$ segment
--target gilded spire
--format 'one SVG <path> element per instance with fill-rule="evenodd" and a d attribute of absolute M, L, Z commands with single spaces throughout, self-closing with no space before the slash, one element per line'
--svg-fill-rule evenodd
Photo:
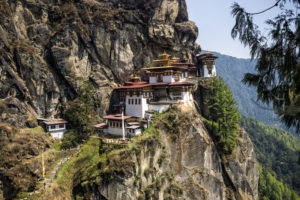
<path fill-rule="evenodd" d="M 164 49 L 164 53 L 159 55 L 160 58 L 161 56 L 163 60 L 165 60 L 170 59 L 168 58 L 172 55 L 167 54 L 165 50 Z"/>

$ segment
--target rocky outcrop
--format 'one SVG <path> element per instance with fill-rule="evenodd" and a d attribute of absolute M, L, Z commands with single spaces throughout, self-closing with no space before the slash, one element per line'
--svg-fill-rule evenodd
<path fill-rule="evenodd" d="M 107 163 L 98 163 L 100 173 L 99 177 L 86 180 L 76 180 L 77 185 L 73 191 L 75 195 L 83 194 L 85 199 L 187 199 L 218 200 L 234 199 L 238 200 L 251 199 L 255 200 L 258 199 L 258 169 L 252 143 L 245 132 L 241 130 L 238 145 L 235 155 L 231 160 L 225 162 L 221 157 L 214 143 L 210 137 L 203 124 L 198 113 L 194 108 L 189 114 L 176 109 L 171 110 L 153 119 L 153 132 L 145 134 L 126 149 L 109 155 Z"/>
<path fill-rule="evenodd" d="M 35 0 L 14 1 L 2 0 L 0 4 L 0 100 L 9 97 L 21 102 L 17 107 L 22 107 L 26 114 L 21 116 L 3 109 L 0 114 L 1 120 L 19 126 L 24 126 L 29 118 L 38 116 L 43 117 L 59 116 L 69 100 L 76 98 L 76 92 L 83 81 L 89 80 L 97 89 L 96 98 L 100 99 L 102 106 L 99 110 L 100 114 L 105 113 L 109 106 L 109 101 L 113 87 L 127 79 L 129 75 L 141 67 L 146 66 L 164 50 L 178 57 L 192 60 L 194 54 L 199 48 L 195 43 L 198 32 L 197 28 L 193 22 L 188 21 L 185 0 L 151 0 L 131 1 L 115 0 L 111 1 L 105 0 L 82 0 L 72 1 L 58 0 L 54 1 L 48 0 L 39 1 Z"/>
<path fill-rule="evenodd" d="M 114 103 L 113 87 L 122 83 L 134 72 L 139 71 L 140 67 L 150 65 L 153 59 L 165 50 L 175 56 L 192 62 L 200 47 L 194 43 L 198 34 L 197 26 L 188 20 L 185 0 L 17 0 L 0 0 L 0 121 L 19 127 L 26 126 L 34 127 L 36 123 L 35 117 L 47 117 L 60 116 L 70 101 L 76 98 L 79 87 L 86 81 L 91 82 L 96 89 L 95 98 L 101 101 L 101 107 L 98 111 L 101 116 L 108 111 L 110 101 Z M 168 113 L 155 125 L 156 129 L 137 140 L 135 146 L 129 145 L 124 150 L 110 152 L 111 148 L 103 149 L 111 155 L 108 161 L 97 165 L 100 175 L 89 179 L 76 175 L 74 182 L 73 194 L 91 199 L 162 199 L 166 198 L 181 199 L 257 199 L 257 185 L 258 173 L 252 143 L 244 132 L 240 133 L 239 146 L 235 155 L 230 161 L 224 163 L 204 126 L 197 111 L 187 113 Z M 0 136 L 3 143 L 1 147 L 0 172 L 0 194 L 9 199 L 26 187 L 33 185 L 39 175 L 40 163 L 36 158 L 42 149 L 52 144 L 48 136 L 28 133 L 14 137 L 2 131 Z M 23 160 L 32 161 L 23 165 Z M 17 180 L 22 175 L 22 182 Z"/>
<path fill-rule="evenodd" d="M 236 149 L 233 157 L 228 161 L 224 163 L 225 172 L 228 176 L 233 187 L 235 191 L 236 199 L 246 199 L 250 200 L 257 199 L 258 185 L 259 174 L 258 167 L 254 150 L 254 147 L 252 142 L 247 134 L 244 129 L 240 129 L 239 132 L 238 145 Z"/>

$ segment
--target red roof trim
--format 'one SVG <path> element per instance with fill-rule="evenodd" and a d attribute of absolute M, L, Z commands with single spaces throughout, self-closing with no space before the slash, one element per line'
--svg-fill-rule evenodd
<path fill-rule="evenodd" d="M 101 124 L 92 125 L 96 128 L 103 128 L 107 126 L 107 124 L 105 123 L 99 123 Z"/>
<path fill-rule="evenodd" d="M 136 85 L 124 86 L 114 88 L 116 89 L 123 89 L 136 88 L 142 88 L 148 86 L 149 86 L 149 84 L 145 84 L 143 85 Z"/>
<path fill-rule="evenodd" d="M 121 114 L 117 114 L 115 115 L 109 115 L 102 117 L 105 119 L 111 119 L 118 120 L 122 120 L 122 118 Z M 133 117 L 129 116 L 124 115 L 124 120 L 126 120 L 130 118 L 131 118 Z"/>
<path fill-rule="evenodd" d="M 178 85 L 194 85 L 193 83 L 187 82 L 160 82 L 162 83 L 158 83 L 146 84 L 140 85 L 124 86 L 114 88 L 116 89 L 126 89 L 141 88 L 151 86 L 156 86 L 163 85 L 167 86 Z"/>
<path fill-rule="evenodd" d="M 55 124 L 67 124 L 68 122 L 68 121 L 61 119 L 51 119 L 53 120 L 48 120 L 44 122 L 44 123 L 48 125 Z"/>
<path fill-rule="evenodd" d="M 135 85 L 147 84 L 147 82 L 126 82 L 126 84 Z"/>

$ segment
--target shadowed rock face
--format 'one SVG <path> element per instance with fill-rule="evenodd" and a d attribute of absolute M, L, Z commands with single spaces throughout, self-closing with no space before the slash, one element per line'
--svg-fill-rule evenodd
<path fill-rule="evenodd" d="M 69 101 L 76 97 L 76 92 L 82 81 L 87 80 L 91 81 L 97 89 L 97 98 L 101 99 L 102 105 L 99 114 L 104 114 L 107 110 L 112 89 L 119 83 L 123 82 L 133 71 L 150 64 L 164 49 L 174 56 L 188 59 L 192 61 L 194 53 L 200 49 L 195 43 L 199 31 L 193 22 L 188 21 L 185 0 L 143 0 L 135 1 L 115 0 L 111 1 L 79 0 L 69 3 L 57 0 L 45 0 L 41 1 L 35 0 L 14 1 L 2 0 L 0 4 L 0 98 L 10 97 L 19 100 L 18 109 L 23 112 L 22 119 L 14 113 L 6 109 L 0 109 L 1 120 L 19 126 L 24 126 L 31 115 L 36 116 L 47 117 L 59 115 Z"/>

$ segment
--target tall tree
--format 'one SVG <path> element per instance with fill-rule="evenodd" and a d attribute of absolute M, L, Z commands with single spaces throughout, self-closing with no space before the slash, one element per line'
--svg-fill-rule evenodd
<path fill-rule="evenodd" d="M 253 74 L 249 73 L 245 74 L 243 81 L 247 84 L 256 87 L 258 96 L 258 100 L 272 105 L 274 109 L 284 123 L 289 127 L 295 127 L 298 132 L 300 131 L 300 25 L 300 15 L 298 14 L 300 7 L 300 0 L 277 0 L 274 5 L 259 12 L 253 13 L 248 12 L 238 4 L 234 3 L 232 7 L 232 14 L 235 18 L 235 24 L 232 30 L 231 34 L 234 39 L 237 38 L 246 46 L 250 48 L 252 57 L 258 60 L 256 67 L 257 73 Z M 273 19 L 267 19 L 266 24 L 271 27 L 268 35 L 264 36 L 260 31 L 258 26 L 253 23 L 253 16 L 263 13 L 279 5 L 281 12 Z M 294 7 L 291 9 L 286 9 L 286 2 L 291 2 Z"/>
<path fill-rule="evenodd" d="M 78 92 L 78 97 L 72 102 L 70 102 L 69 106 L 65 113 L 66 118 L 69 122 L 74 130 L 81 136 L 85 136 L 93 131 L 93 129 L 91 125 L 96 123 L 97 118 L 97 114 L 95 110 L 99 105 L 99 100 L 95 99 L 94 95 L 96 91 L 94 87 L 90 82 L 86 81 L 81 87 Z"/>
<path fill-rule="evenodd" d="M 228 86 L 224 83 L 222 79 L 216 76 L 211 83 L 209 89 L 209 94 L 206 103 L 209 109 L 210 120 L 218 124 L 217 135 L 217 140 L 218 144 L 221 148 L 224 154 L 230 155 L 233 151 L 236 146 L 237 134 L 237 130 L 239 122 L 239 114 L 236 102 L 233 97 L 232 93 Z"/>

